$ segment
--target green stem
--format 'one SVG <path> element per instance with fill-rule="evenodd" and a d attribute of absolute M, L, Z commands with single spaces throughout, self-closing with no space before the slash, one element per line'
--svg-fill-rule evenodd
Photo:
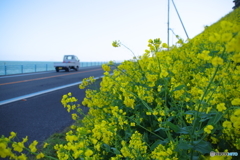
<path fill-rule="evenodd" d="M 126 46 L 124 44 L 120 43 L 122 45 L 132 53 L 134 57 L 136 57 L 133 51 Z"/>
<path fill-rule="evenodd" d="M 119 43 L 122 45 L 131 52 L 136 59 L 137 59 L 137 64 L 138 62 L 139 67 L 141 70 L 142 72 L 143 70 L 139 62 L 139 61 L 134 53 L 131 49 L 124 45 L 125 44 Z"/>
<path fill-rule="evenodd" d="M 37 155 L 39 154 L 37 153 L 31 152 L 30 149 L 29 149 L 25 147 L 24 146 L 24 150 L 25 150 L 32 154 Z M 44 154 L 44 157 L 55 160 L 59 160 L 58 159 L 50 156 L 48 156 Z"/>
<path fill-rule="evenodd" d="M 197 117 L 198 117 L 200 107 L 204 98 L 207 94 L 208 90 L 210 87 L 216 75 L 219 68 L 219 65 L 218 65 L 208 85 L 205 90 L 203 95 L 198 106 L 197 111 L 194 116 L 193 128 L 190 138 L 191 145 L 193 145 L 194 132 L 196 128 Z M 191 149 L 191 159 L 193 159 L 193 149 Z"/>
<path fill-rule="evenodd" d="M 147 129 L 143 126 L 138 123 L 133 119 L 130 117 L 125 116 L 127 117 L 125 118 L 128 118 L 133 121 L 139 126 L 152 134 L 156 136 L 162 140 L 163 140 L 165 139 L 161 137 L 155 133 Z"/>

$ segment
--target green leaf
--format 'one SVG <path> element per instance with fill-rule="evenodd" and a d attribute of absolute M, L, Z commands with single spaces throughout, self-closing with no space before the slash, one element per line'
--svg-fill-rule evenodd
<path fill-rule="evenodd" d="M 198 112 L 196 111 L 195 111 L 189 110 L 191 111 L 186 111 L 185 114 L 194 115 L 195 112 Z"/>
<path fill-rule="evenodd" d="M 165 132 L 166 128 L 161 127 L 157 129 L 153 132 L 156 132 L 160 130 L 164 130 Z"/>
<path fill-rule="evenodd" d="M 208 118 L 204 118 L 202 119 L 198 122 L 203 122 L 208 120 L 209 119 L 210 119 L 210 117 Z"/>
<path fill-rule="evenodd" d="M 161 144 L 165 145 L 165 144 L 169 143 L 169 140 L 167 139 L 163 140 L 165 141 L 161 140 L 158 140 L 152 144 L 150 148 L 152 152 L 159 144 Z"/>
<path fill-rule="evenodd" d="M 110 146 L 107 144 L 103 144 L 103 145 L 107 152 L 110 152 Z"/>
<path fill-rule="evenodd" d="M 126 91 L 129 93 L 130 93 L 139 99 L 142 103 L 148 110 L 148 111 L 152 111 L 152 109 L 153 108 L 149 107 L 148 103 L 147 103 L 143 100 L 140 98 L 138 97 L 140 96 L 138 96 L 134 93 L 130 91 Z"/>
<path fill-rule="evenodd" d="M 187 87 L 185 85 L 181 85 L 177 87 L 173 90 L 170 92 L 173 93 L 175 91 L 183 89 L 185 87 Z"/>
<path fill-rule="evenodd" d="M 120 154 L 120 151 L 117 149 L 113 147 L 110 148 L 114 151 L 112 152 L 117 155 L 118 154 Z"/>
<path fill-rule="evenodd" d="M 177 151 L 184 150 L 188 150 L 192 148 L 192 145 L 191 147 L 190 142 L 182 141 L 180 141 L 180 144 L 179 142 L 176 148 Z"/>
<path fill-rule="evenodd" d="M 222 117 L 223 114 L 219 112 L 217 112 L 217 114 L 209 120 L 208 124 L 215 124 L 219 122 Z"/>
<path fill-rule="evenodd" d="M 196 131 L 195 130 L 194 135 L 198 136 L 196 137 L 202 136 L 202 135 L 204 132 L 204 128 L 200 129 L 202 130 Z"/>
<path fill-rule="evenodd" d="M 166 122 L 166 126 L 167 125 L 176 132 L 179 132 L 180 130 L 179 126 L 175 125 L 174 124 L 170 122 Z"/>
<path fill-rule="evenodd" d="M 147 144 L 149 141 L 149 134 L 146 132 L 144 132 L 143 137 L 144 140 Z"/>
<path fill-rule="evenodd" d="M 202 141 L 195 141 L 193 142 L 194 146 L 194 148 L 193 146 L 194 150 L 198 151 L 203 154 L 210 153 L 212 150 L 211 144 L 209 142 L 201 140 Z"/>
<path fill-rule="evenodd" d="M 185 127 L 179 128 L 181 129 L 177 132 L 175 133 L 186 134 L 190 134 L 191 130 L 192 130 L 192 126 L 189 126 Z"/>
<path fill-rule="evenodd" d="M 170 117 L 165 121 L 171 122 L 169 121 L 171 121 L 176 117 L 172 116 Z"/>
<path fill-rule="evenodd" d="M 152 144 L 150 148 L 152 152 L 160 143 L 161 145 L 162 141 L 162 140 L 158 140 Z"/>

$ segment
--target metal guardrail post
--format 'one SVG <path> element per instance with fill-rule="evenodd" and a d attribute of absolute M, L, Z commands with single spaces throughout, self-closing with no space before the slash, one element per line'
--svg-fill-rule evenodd
<path fill-rule="evenodd" d="M 21 73 L 23 73 L 23 65 L 21 65 Z"/>
<path fill-rule="evenodd" d="M 5 65 L 4 67 L 5 75 L 7 75 L 7 66 Z"/>

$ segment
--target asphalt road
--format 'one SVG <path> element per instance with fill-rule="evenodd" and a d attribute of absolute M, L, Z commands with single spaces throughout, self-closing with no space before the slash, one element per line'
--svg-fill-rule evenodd
<path fill-rule="evenodd" d="M 28 136 L 30 142 L 34 140 L 41 142 L 53 134 L 61 131 L 70 125 L 74 122 L 71 118 L 71 114 L 67 112 L 66 108 L 63 107 L 60 101 L 63 95 L 70 92 L 81 102 L 85 96 L 85 90 L 80 90 L 77 84 L 74 86 L 47 93 L 29 98 L 6 104 L 0 106 L 0 135 L 8 136 L 11 131 L 17 132 L 17 137 L 21 139 Z M 36 74 L 27 74 L 8 76 L 4 77 L 0 77 L 0 101 L 9 99 L 56 87 L 82 81 L 82 79 L 91 76 L 98 77 L 103 75 L 103 71 L 100 66 L 96 67 L 90 67 L 82 68 L 78 71 L 73 71 L 67 72 L 63 71 L 58 72 L 48 72 Z M 83 110 L 87 113 L 88 108 L 83 106 Z"/>

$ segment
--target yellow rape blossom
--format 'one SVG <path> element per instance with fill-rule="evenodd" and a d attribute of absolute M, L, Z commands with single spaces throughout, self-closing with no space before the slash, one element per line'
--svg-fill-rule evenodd
<path fill-rule="evenodd" d="M 130 108 L 134 109 L 134 104 L 135 100 L 128 97 L 125 97 L 124 102 L 124 104 L 128 107 L 132 107 Z"/>
<path fill-rule="evenodd" d="M 224 121 L 223 123 L 223 127 L 226 128 L 232 128 L 232 123 L 229 121 Z"/>
<path fill-rule="evenodd" d="M 119 47 L 120 45 L 121 44 L 117 41 L 113 41 L 112 44 L 113 47 Z"/>
<path fill-rule="evenodd" d="M 11 132 L 9 138 L 9 139 L 13 139 L 12 138 L 16 137 L 17 134 L 15 132 Z"/>
<path fill-rule="evenodd" d="M 102 67 L 104 71 L 109 72 L 111 69 L 111 67 L 106 64 L 103 64 Z"/>
<path fill-rule="evenodd" d="M 210 134 L 214 127 L 212 125 L 208 125 L 204 128 L 204 132 L 207 132 L 205 133 Z"/>
<path fill-rule="evenodd" d="M 29 150 L 30 148 L 31 152 L 36 152 L 37 150 L 36 145 L 39 143 L 35 140 L 29 145 Z"/>
<path fill-rule="evenodd" d="M 237 53 L 233 55 L 231 59 L 236 63 L 240 63 L 240 53 Z"/>
<path fill-rule="evenodd" d="M 230 41 L 232 37 L 232 33 L 226 33 L 222 34 L 221 38 L 222 42 L 226 42 Z"/>
<path fill-rule="evenodd" d="M 213 144 L 216 144 L 220 141 L 216 138 L 211 136 L 211 139 Z"/>
<path fill-rule="evenodd" d="M 162 122 L 162 117 L 161 117 L 157 119 L 159 122 Z"/>
<path fill-rule="evenodd" d="M 93 155 L 93 151 L 89 149 L 88 148 L 85 152 L 85 156 L 87 157 L 91 157 L 89 156 Z"/>
<path fill-rule="evenodd" d="M 220 112 L 224 111 L 225 109 L 226 111 L 225 103 L 221 103 L 217 105 L 217 110 Z"/>
<path fill-rule="evenodd" d="M 214 43 L 220 40 L 220 35 L 216 33 L 215 33 L 210 36 L 209 37 L 209 41 Z"/>
<path fill-rule="evenodd" d="M 133 123 L 130 123 L 130 126 L 135 126 L 135 123 L 131 122 Z"/>
<path fill-rule="evenodd" d="M 77 120 L 78 116 L 75 112 L 74 114 L 73 112 L 72 117 L 73 120 Z"/>
<path fill-rule="evenodd" d="M 162 87 L 162 85 L 158 85 L 157 91 L 160 92 Z"/>
<path fill-rule="evenodd" d="M 232 29 L 230 28 L 234 25 L 230 22 L 226 21 L 221 21 L 220 26 L 223 28 L 221 29 L 227 30 Z"/>
<path fill-rule="evenodd" d="M 36 154 L 36 159 L 40 159 L 44 157 L 45 156 L 42 152 L 40 153 L 37 155 Z"/>
<path fill-rule="evenodd" d="M 153 41 L 154 40 L 150 39 L 149 38 L 148 43 L 153 43 Z"/>
<path fill-rule="evenodd" d="M 27 160 L 27 159 L 26 155 L 22 153 L 21 155 L 16 158 L 19 160 Z"/>
<path fill-rule="evenodd" d="M 146 115 L 152 115 L 152 113 L 150 112 L 146 112 Z"/>
<path fill-rule="evenodd" d="M 223 59 L 219 57 L 214 57 L 212 60 L 213 67 L 214 66 L 223 65 Z"/>
<path fill-rule="evenodd" d="M 165 43 L 163 43 L 162 46 L 164 48 L 168 48 L 168 45 Z"/>
<path fill-rule="evenodd" d="M 240 117 L 240 109 L 236 109 L 234 113 L 235 116 Z"/>
<path fill-rule="evenodd" d="M 231 103 L 233 105 L 240 105 L 240 98 L 236 98 L 232 100 Z"/>
<path fill-rule="evenodd" d="M 12 145 L 12 146 L 14 150 L 14 151 L 21 152 L 22 152 L 24 147 L 24 143 L 20 142 L 14 142 Z"/>
<path fill-rule="evenodd" d="M 199 53 L 197 57 L 204 60 L 210 60 L 212 57 L 208 55 L 210 52 L 211 51 L 208 51 L 204 50 L 200 55 Z"/>
<path fill-rule="evenodd" d="M 233 123 L 233 125 L 236 129 L 240 129 L 240 121 L 237 121 Z"/>
<path fill-rule="evenodd" d="M 43 148 L 46 148 L 49 144 L 45 142 L 43 146 Z"/>
<path fill-rule="evenodd" d="M 160 74 L 161 79 L 163 77 L 167 77 L 168 76 L 168 72 L 166 70 L 162 70 Z"/>

